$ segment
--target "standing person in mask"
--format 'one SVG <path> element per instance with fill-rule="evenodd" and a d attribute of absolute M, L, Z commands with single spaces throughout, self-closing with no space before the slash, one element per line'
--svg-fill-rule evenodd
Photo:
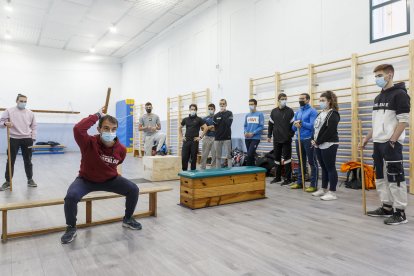
<path fill-rule="evenodd" d="M 206 123 L 204 122 L 202 118 L 197 116 L 197 109 L 198 109 L 196 104 L 190 104 L 189 109 L 190 113 L 188 117 L 184 118 L 181 123 L 179 131 L 180 138 L 183 140 L 182 151 L 182 170 L 185 171 L 188 169 L 188 163 L 191 157 L 191 170 L 196 170 L 197 154 L 199 147 L 199 141 L 204 137 L 208 130 Z M 182 130 L 184 126 L 186 129 L 185 135 L 183 135 Z M 204 129 L 200 136 L 200 128 Z"/>
<path fill-rule="evenodd" d="M 382 89 L 379 95 L 375 98 L 372 115 L 372 128 L 363 140 L 361 147 L 365 147 L 368 142 L 373 138 L 374 146 L 373 153 L 374 165 L 376 173 L 376 187 L 382 204 L 383 205 L 375 210 L 367 212 L 367 216 L 380 217 L 385 217 L 384 223 L 388 225 L 394 225 L 403 224 L 408 222 L 405 212 L 407 205 L 407 185 L 405 179 L 403 163 L 403 144 L 406 136 L 405 129 L 408 127 L 410 115 L 410 98 L 405 87 L 405 83 L 398 83 L 394 84 L 393 80 L 394 74 L 394 67 L 390 64 L 384 64 L 376 67 L 374 71 L 377 86 Z"/>
<path fill-rule="evenodd" d="M 339 145 L 338 130 L 337 128 L 340 120 L 340 115 L 338 112 L 337 96 L 331 91 L 326 91 L 321 94 L 319 99 L 320 107 L 322 110 L 319 114 L 314 123 L 314 133 L 312 137 L 312 144 L 322 170 L 322 188 L 312 194 L 314 196 L 318 196 L 322 200 L 328 201 L 337 199 L 336 192 L 336 188 L 338 180 L 338 176 L 336 166 L 336 158 Z M 329 184 L 329 191 L 328 188 L 328 182 Z"/>
<path fill-rule="evenodd" d="M 305 168 L 307 159 L 311 169 L 311 186 L 304 191 L 309 192 L 313 192 L 317 191 L 318 177 L 318 167 L 314 150 L 311 143 L 311 138 L 313 133 L 314 123 L 318 113 L 315 109 L 310 106 L 310 96 L 306 93 L 302 93 L 299 97 L 300 108 L 295 114 L 294 118 L 294 122 L 292 128 L 296 132 L 296 136 L 298 139 L 298 129 L 300 129 L 300 136 L 303 168 Z M 298 178 L 297 183 L 291 185 L 290 188 L 293 189 L 301 189 L 305 183 L 302 183 L 302 178 L 300 166 L 302 165 L 300 159 L 299 161 Z M 296 139 L 296 146 L 297 154 L 299 157 L 299 144 Z"/>
<path fill-rule="evenodd" d="M 268 129 L 268 142 L 270 143 L 273 134 L 273 142 L 276 172 L 275 178 L 271 182 L 271 184 L 278 183 L 282 185 L 287 185 L 291 184 L 291 165 L 292 143 L 292 138 L 294 134 L 292 127 L 294 119 L 294 112 L 291 108 L 287 106 L 287 95 L 281 92 L 278 96 L 278 100 L 279 106 L 272 110 L 270 115 Z M 282 161 L 281 163 L 282 156 L 284 161 L 285 175 L 285 179 L 282 183 L 281 173 L 282 175 Z"/>
<path fill-rule="evenodd" d="M 249 105 L 250 113 L 246 114 L 245 118 L 244 127 L 244 131 L 245 141 L 247 152 L 247 166 L 255 166 L 255 160 L 256 150 L 260 142 L 261 137 L 264 126 L 264 114 L 257 111 L 257 101 L 254 99 L 249 99 Z"/>
<path fill-rule="evenodd" d="M 206 169 L 206 165 L 208 157 L 211 151 L 211 168 L 215 168 L 216 166 L 216 160 L 214 144 L 215 131 L 214 130 L 213 118 L 215 113 L 215 105 L 211 103 L 211 104 L 208 105 L 208 114 L 209 115 L 204 118 L 203 119 L 205 123 L 207 126 L 208 130 L 206 134 L 203 139 L 202 148 L 201 169 Z"/>
<path fill-rule="evenodd" d="M 221 99 L 219 103 L 220 107 L 220 112 L 215 114 L 213 120 L 215 128 L 215 140 L 214 144 L 216 152 L 216 164 L 217 168 L 221 168 L 222 150 L 225 149 L 229 169 L 232 165 L 232 158 L 231 153 L 232 149 L 231 138 L 231 127 L 233 120 L 233 116 L 232 112 L 227 110 L 227 102 L 225 99 Z"/>
<path fill-rule="evenodd" d="M 14 172 L 14 166 L 17 154 L 20 148 L 23 156 L 25 173 L 28 181 L 27 184 L 30 187 L 37 187 L 37 185 L 33 179 L 33 166 L 31 161 L 32 157 L 32 151 L 31 147 L 36 139 L 37 131 L 37 126 L 34 114 L 30 109 L 26 109 L 27 99 L 26 95 L 18 94 L 16 100 L 17 106 L 6 109 L 2 114 L 0 121 L 0 127 L 3 128 L 7 127 L 10 128 L 10 150 L 11 160 L 7 159 L 5 178 L 5 183 L 0 187 L 0 191 L 4 191 L 10 188 L 10 178 L 13 177 L 9 175 L 9 162 L 11 161 L 12 176 Z"/>
<path fill-rule="evenodd" d="M 160 120 L 158 115 L 152 113 L 152 105 L 149 101 L 145 105 L 146 114 L 143 114 L 139 120 L 139 130 L 144 132 L 144 144 L 145 156 L 152 156 L 152 150 L 155 141 L 157 143 L 156 154 L 159 155 L 165 155 L 161 151 L 161 149 L 164 144 L 166 139 L 166 135 L 158 131 L 161 130 L 161 125 Z"/>
<path fill-rule="evenodd" d="M 80 200 L 86 195 L 91 192 L 100 191 L 112 192 L 126 196 L 125 213 L 123 220 L 122 226 L 135 230 L 140 230 L 143 226 L 132 217 L 138 201 L 139 191 L 137 185 L 122 176 L 118 175 L 117 168 L 124 160 L 126 155 L 126 148 L 120 143 L 116 137 L 116 132 L 118 125 L 117 119 L 109 115 L 102 114 L 102 109 L 97 113 L 85 118 L 75 125 L 73 130 L 75 140 L 80 147 L 81 155 L 81 161 L 79 175 L 68 189 L 64 202 L 64 209 L 67 227 L 65 232 L 60 241 L 64 244 L 72 242 L 76 236 L 76 227 L 77 205 Z M 86 132 L 99 120 L 97 129 L 100 134 L 91 136 Z"/>

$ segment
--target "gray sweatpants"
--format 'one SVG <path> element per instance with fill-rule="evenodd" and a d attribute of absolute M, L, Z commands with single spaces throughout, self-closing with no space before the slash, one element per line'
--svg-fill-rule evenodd
<path fill-rule="evenodd" d="M 206 165 L 208 157 L 211 151 L 212 162 L 211 160 L 211 168 L 215 168 L 216 166 L 216 156 L 215 152 L 216 152 L 214 144 L 215 138 L 210 136 L 205 136 L 202 141 L 202 150 L 201 165 L 201 169 L 206 169 Z"/>
<path fill-rule="evenodd" d="M 152 148 L 154 144 L 155 140 L 157 144 L 157 148 L 156 151 L 159 151 L 165 142 L 166 138 L 166 135 L 163 133 L 157 132 L 152 135 L 146 136 L 145 139 L 144 144 L 145 156 L 151 156 L 152 154 Z"/>
<path fill-rule="evenodd" d="M 228 161 L 228 167 L 231 168 L 232 166 L 232 160 L 231 153 L 232 147 L 231 140 L 222 140 L 218 141 L 214 141 L 214 145 L 216 152 L 216 166 L 217 168 L 221 168 L 222 154 L 223 147 L 225 148 L 226 152 L 226 157 Z"/>

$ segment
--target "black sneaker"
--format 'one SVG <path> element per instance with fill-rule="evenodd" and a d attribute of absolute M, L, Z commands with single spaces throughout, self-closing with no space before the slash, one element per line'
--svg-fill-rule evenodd
<path fill-rule="evenodd" d="M 9 190 L 10 188 L 10 182 L 6 181 L 7 182 L 4 182 L 0 188 L 0 192 L 1 191 Z"/>
<path fill-rule="evenodd" d="M 293 182 L 291 180 L 285 179 L 281 184 L 281 186 L 284 186 L 289 185 Z"/>
<path fill-rule="evenodd" d="M 403 211 L 395 211 L 392 216 L 384 220 L 384 223 L 388 225 L 395 225 L 404 224 L 408 222 L 408 221 L 406 218 L 405 212 Z"/>
<path fill-rule="evenodd" d="M 37 185 L 32 178 L 31 180 L 30 178 L 30 181 L 29 179 L 27 183 L 29 187 L 37 187 Z"/>
<path fill-rule="evenodd" d="M 274 178 L 270 183 L 270 184 L 274 184 L 282 182 L 283 181 L 279 178 Z"/>
<path fill-rule="evenodd" d="M 391 217 L 393 214 L 393 210 L 386 210 L 385 208 L 381 207 L 380 207 L 373 211 L 368 211 L 367 214 L 368 216 L 377 217 Z"/>
<path fill-rule="evenodd" d="M 142 225 L 133 218 L 132 217 L 128 219 L 125 218 L 124 217 L 122 226 L 125 227 L 135 230 L 140 230 L 142 229 Z"/>
<path fill-rule="evenodd" d="M 67 244 L 72 242 L 75 238 L 77 234 L 76 232 L 77 228 L 75 227 L 69 226 L 68 225 L 64 234 L 61 238 L 61 243 L 63 244 Z"/>

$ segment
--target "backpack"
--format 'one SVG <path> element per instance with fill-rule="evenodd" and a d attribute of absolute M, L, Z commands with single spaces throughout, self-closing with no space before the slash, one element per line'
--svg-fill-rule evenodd
<path fill-rule="evenodd" d="M 353 169 L 348 171 L 347 173 L 347 177 L 344 183 L 344 184 L 346 188 L 355 189 L 362 189 L 361 168 L 355 168 Z M 351 174 L 352 174 L 352 178 L 350 179 Z"/>
<path fill-rule="evenodd" d="M 341 172 L 347 172 L 347 178 L 344 183 L 347 188 L 358 189 L 362 189 L 362 182 L 361 163 L 359 162 L 352 161 L 341 164 Z M 375 173 L 373 167 L 369 165 L 364 164 L 364 171 L 365 189 L 376 189 L 375 182 Z M 353 174 L 350 180 L 349 177 Z"/>

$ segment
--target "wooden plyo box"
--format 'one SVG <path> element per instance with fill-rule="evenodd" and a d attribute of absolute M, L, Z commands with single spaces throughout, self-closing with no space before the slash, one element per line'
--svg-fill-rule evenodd
<path fill-rule="evenodd" d="M 181 169 L 181 158 L 178 156 L 174 156 L 169 155 L 165 156 L 143 156 L 144 174 L 144 179 L 152 181 L 162 181 L 175 180 L 179 179 L 178 174 Z"/>
<path fill-rule="evenodd" d="M 251 200 L 265 198 L 265 169 L 256 167 L 236 167 L 228 169 L 213 169 L 201 171 L 190 171 L 180 173 L 180 204 L 190 208 L 195 209 L 226 204 Z"/>

